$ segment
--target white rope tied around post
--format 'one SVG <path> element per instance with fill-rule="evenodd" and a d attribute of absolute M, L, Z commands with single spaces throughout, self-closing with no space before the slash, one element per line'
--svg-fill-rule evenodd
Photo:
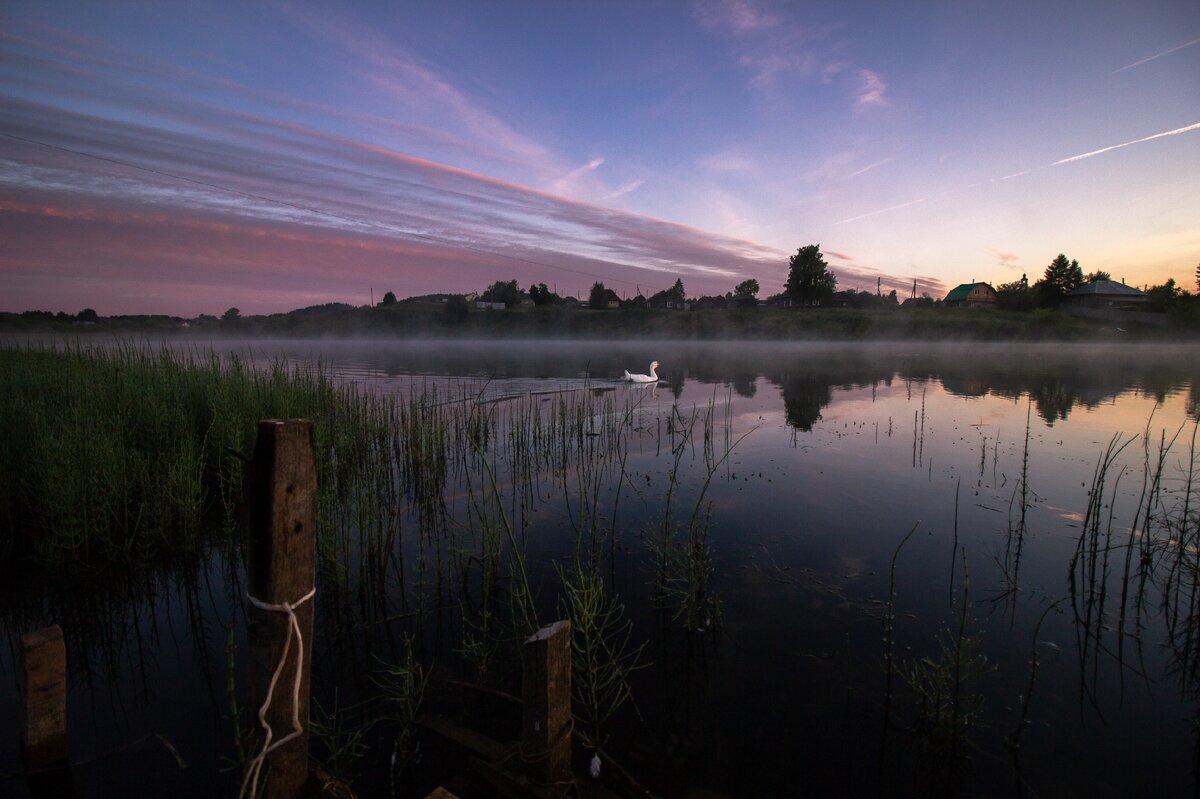
<path fill-rule="evenodd" d="M 263 749 L 252 761 L 245 775 L 238 798 L 256 797 L 260 772 L 268 754 L 301 734 L 304 728 L 299 719 L 300 696 L 304 651 L 304 641 L 295 612 L 296 608 L 315 596 L 315 587 L 294 603 L 273 604 L 264 602 L 247 593 L 247 597 L 251 604 L 262 610 L 287 614 L 289 629 L 279 661 L 270 681 L 265 699 L 257 714 L 259 723 L 265 733 Z M 297 656 L 292 699 L 292 732 L 272 744 L 273 731 L 266 719 L 266 714 L 273 700 L 274 690 L 288 659 L 293 633 L 297 643 Z"/>

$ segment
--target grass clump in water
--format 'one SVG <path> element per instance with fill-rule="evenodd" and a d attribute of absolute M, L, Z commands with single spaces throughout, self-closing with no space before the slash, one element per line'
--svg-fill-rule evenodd
<path fill-rule="evenodd" d="M 338 387 L 317 367 L 293 367 L 279 360 L 265 370 L 254 369 L 243 357 L 180 352 L 129 345 L 106 347 L 0 347 L 0 439 L 7 443 L 0 456 L 0 547 L 10 563 L 30 563 L 49 570 L 153 558 L 161 554 L 196 551 L 208 526 L 222 522 L 227 531 L 236 530 L 245 456 L 252 452 L 257 419 L 305 416 L 314 419 L 323 527 L 333 520 L 334 496 L 372 494 L 381 490 L 385 475 L 369 451 L 388 410 L 383 400 L 363 398 L 351 388 Z"/>

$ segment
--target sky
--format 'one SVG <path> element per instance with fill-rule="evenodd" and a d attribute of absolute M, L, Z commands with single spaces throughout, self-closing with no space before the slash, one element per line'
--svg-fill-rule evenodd
<path fill-rule="evenodd" d="M 100 314 L 272 313 L 331 301 L 362 305 L 383 296 L 480 291 L 499 279 L 546 284 L 562 295 L 586 295 L 596 280 L 628 298 L 683 282 L 688 295 L 723 294 L 750 277 L 767 297 L 782 290 L 791 253 L 818 243 L 842 288 L 942 294 L 961 282 L 1035 280 L 1059 252 L 1138 287 L 1172 278 L 1191 289 L 1200 255 L 1200 2 L 1176 2 L 692 2 L 162 2 L 6 0 L 0 7 L 0 311 L 96 309 Z"/>

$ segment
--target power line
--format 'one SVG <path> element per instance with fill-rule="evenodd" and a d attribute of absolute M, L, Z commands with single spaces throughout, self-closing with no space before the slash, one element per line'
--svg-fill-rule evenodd
<path fill-rule="evenodd" d="M 352 217 L 266 195 L 246 191 L 123 160 L 71 148 L 6 132 L 0 131 L 0 135 L 10 139 L 112 164 L 246 198 L 277 205 L 352 224 L 372 227 L 402 238 L 419 239 L 450 247 L 454 247 L 511 261 L 570 273 L 629 285 L 631 281 L 614 278 L 606 278 L 598 274 L 520 256 L 515 256 L 413 231 L 396 232 L 393 225 L 374 219 Z M 646 268 L 620 264 L 628 268 L 639 269 Z"/>

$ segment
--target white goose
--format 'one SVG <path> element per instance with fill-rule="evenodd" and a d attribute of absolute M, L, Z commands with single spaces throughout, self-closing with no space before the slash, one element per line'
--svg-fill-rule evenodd
<path fill-rule="evenodd" d="M 630 374 L 626 369 L 623 379 L 625 381 L 637 383 L 648 383 L 657 382 L 659 378 L 656 373 L 656 370 L 659 365 L 659 361 L 653 361 L 650 365 L 650 371 L 648 375 L 642 374 Z"/>

